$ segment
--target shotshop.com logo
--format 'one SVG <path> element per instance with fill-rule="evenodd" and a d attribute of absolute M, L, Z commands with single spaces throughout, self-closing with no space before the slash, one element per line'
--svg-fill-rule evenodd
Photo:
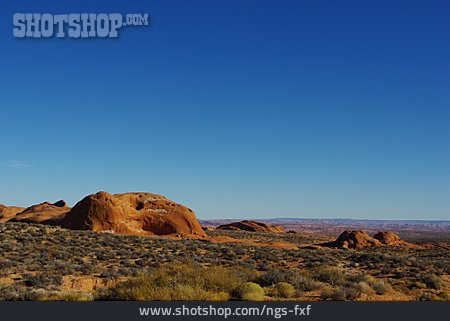
<path fill-rule="evenodd" d="M 128 14 L 124 17 L 118 13 L 107 14 L 103 13 L 97 14 L 92 13 L 70 14 L 58 14 L 60 15 L 33 13 L 17 13 L 13 15 L 13 22 L 14 26 L 13 33 L 14 37 L 22 38 L 26 37 L 33 38 L 49 38 L 55 35 L 59 38 L 67 37 L 74 38 L 111 37 L 118 37 L 118 31 L 121 27 L 129 25 L 136 26 L 149 26 L 149 18 L 148 14 Z"/>

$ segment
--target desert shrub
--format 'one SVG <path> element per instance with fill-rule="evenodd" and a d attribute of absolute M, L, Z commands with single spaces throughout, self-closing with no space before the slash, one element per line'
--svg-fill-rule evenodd
<path fill-rule="evenodd" d="M 237 294 L 239 299 L 246 301 L 263 301 L 264 299 L 264 291 L 259 284 L 258 284 L 251 282 L 246 282 L 240 286 L 237 290 Z"/>
<path fill-rule="evenodd" d="M 316 281 L 308 276 L 300 276 L 292 280 L 292 283 L 297 291 L 302 292 L 308 292 L 312 291 L 317 290 L 323 287 L 324 284 L 320 282 Z"/>
<path fill-rule="evenodd" d="M 284 282 L 279 282 L 271 289 L 270 294 L 275 297 L 288 298 L 290 298 L 294 296 L 296 292 L 294 286 L 288 283 Z"/>
<path fill-rule="evenodd" d="M 326 287 L 322 289 L 320 293 L 320 296 L 322 300 L 327 300 L 331 299 L 331 297 L 334 291 L 333 289 L 329 287 Z"/>
<path fill-rule="evenodd" d="M 11 285 L 6 285 L 0 284 L 0 301 L 34 301 L 42 299 L 45 295 L 46 291 L 42 289 L 30 289 L 24 286 L 15 284 Z"/>
<path fill-rule="evenodd" d="M 392 290 L 391 286 L 383 280 L 375 280 L 370 284 L 376 294 L 381 295 L 388 293 Z"/>
<path fill-rule="evenodd" d="M 441 287 L 442 281 L 439 277 L 434 274 L 423 274 L 419 276 L 420 281 L 424 283 L 428 288 L 435 289 L 440 289 Z"/>
<path fill-rule="evenodd" d="M 285 269 L 270 269 L 257 278 L 256 282 L 262 286 L 270 286 L 280 282 L 286 282 L 291 279 L 292 275 L 293 275 L 292 271 Z"/>
<path fill-rule="evenodd" d="M 98 293 L 98 299 L 119 300 L 144 300 L 148 301 L 185 300 L 206 300 L 210 301 L 221 300 L 228 300 L 231 293 L 247 280 L 252 272 L 247 271 L 237 268 L 227 268 L 218 266 L 214 266 L 207 268 L 203 268 L 197 265 L 191 264 L 171 263 L 173 264 L 162 264 L 156 269 L 151 270 L 147 274 L 138 276 L 130 280 Z"/>
<path fill-rule="evenodd" d="M 346 278 L 347 278 L 348 281 L 357 283 L 362 282 L 367 282 L 368 280 L 368 276 L 362 273 L 358 273 L 360 274 L 348 274 Z"/>
<path fill-rule="evenodd" d="M 418 296 L 418 300 L 421 301 L 433 301 L 437 298 L 436 297 L 435 295 L 431 293 L 425 292 L 426 293 L 422 293 Z"/>
<path fill-rule="evenodd" d="M 62 291 L 60 292 L 53 292 L 42 298 L 42 300 L 47 301 L 69 301 L 73 302 L 92 301 L 94 300 L 92 293 L 85 291 Z"/>
<path fill-rule="evenodd" d="M 331 285 L 336 285 L 340 284 L 345 281 L 345 276 L 342 272 L 335 268 L 322 267 L 318 267 L 315 271 L 314 277 L 319 281 L 327 283 Z"/>
<path fill-rule="evenodd" d="M 315 281 L 311 274 L 307 272 L 295 269 L 270 269 L 259 277 L 257 278 L 255 282 L 263 286 L 271 286 L 276 284 L 280 282 L 285 282 L 293 285 L 297 292 L 311 291 L 316 290 L 322 287 L 323 285 L 322 283 Z"/>
<path fill-rule="evenodd" d="M 346 299 L 346 294 L 344 289 L 340 288 L 331 293 L 330 298 L 334 301 L 345 301 Z"/>
<path fill-rule="evenodd" d="M 448 292 L 444 291 L 441 292 L 437 295 L 439 300 L 444 301 L 450 301 L 450 294 Z"/>
<path fill-rule="evenodd" d="M 356 287 L 360 292 L 361 293 L 370 293 L 372 289 L 368 283 L 366 282 L 360 282 L 358 283 L 357 283 Z"/>
<path fill-rule="evenodd" d="M 418 281 L 413 281 L 408 284 L 409 289 L 410 288 L 413 289 L 415 288 L 420 289 L 424 289 L 428 286 L 422 282 Z"/>
<path fill-rule="evenodd" d="M 343 301 L 347 300 L 351 301 L 355 300 L 359 297 L 361 293 L 357 288 L 353 287 L 340 287 L 331 293 L 331 299 L 334 301 Z"/>

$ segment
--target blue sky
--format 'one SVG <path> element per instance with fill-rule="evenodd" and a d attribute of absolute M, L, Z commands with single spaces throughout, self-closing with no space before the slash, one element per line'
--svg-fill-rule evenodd
<path fill-rule="evenodd" d="M 200 218 L 340 217 L 378 219 L 450 219 L 450 26 L 448 1 L 207 1 L 76 1 L 56 2 L 27 0 L 2 4 L 0 18 L 0 203 L 26 206 L 46 200 L 65 199 L 72 205 L 86 195 L 103 189 L 110 192 L 149 191 L 165 195 L 194 209 Z M 149 13 L 152 26 L 121 28 L 117 39 L 57 39 L 19 39 L 12 36 L 12 17 L 15 12 L 33 13 Z"/>

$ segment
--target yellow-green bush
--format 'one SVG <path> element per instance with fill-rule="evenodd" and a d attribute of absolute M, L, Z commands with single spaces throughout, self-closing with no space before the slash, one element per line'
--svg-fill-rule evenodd
<path fill-rule="evenodd" d="M 292 298 L 295 294 L 295 290 L 294 286 L 286 282 L 279 282 L 273 287 L 271 291 L 271 295 L 275 297 L 288 298 Z"/>
<path fill-rule="evenodd" d="M 381 295 L 388 293 L 392 291 L 392 287 L 386 281 L 382 280 L 376 280 L 370 283 L 370 284 L 376 294 Z"/>
<path fill-rule="evenodd" d="M 177 301 L 181 300 L 212 301 L 224 301 L 230 299 L 230 294 L 238 288 L 249 277 L 249 272 L 236 268 L 227 268 L 218 266 L 214 266 L 206 268 L 192 264 L 173 263 L 169 264 L 164 264 L 148 274 L 142 275 L 115 286 L 97 295 L 99 299 L 114 300 Z"/>
<path fill-rule="evenodd" d="M 80 301 L 78 302 L 85 301 L 93 301 L 94 299 L 92 293 L 85 291 L 63 291 L 59 292 L 52 292 L 50 293 L 46 296 L 41 299 L 41 300 L 46 301 Z"/>
<path fill-rule="evenodd" d="M 260 301 L 264 300 L 264 291 L 259 284 L 258 284 L 251 282 L 245 282 L 245 283 L 241 285 L 238 289 L 238 295 L 241 300 L 248 301 Z"/>

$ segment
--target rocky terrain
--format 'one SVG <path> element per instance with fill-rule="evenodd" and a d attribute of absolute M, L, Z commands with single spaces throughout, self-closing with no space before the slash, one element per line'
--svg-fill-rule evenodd
<path fill-rule="evenodd" d="M 380 241 L 381 244 L 391 246 L 410 246 L 414 245 L 402 240 L 401 239 L 397 234 L 387 231 L 389 232 L 379 232 L 375 234 L 373 238 L 379 241 Z"/>
<path fill-rule="evenodd" d="M 3 205 L 0 208 L 0 222 L 13 222 L 36 223 L 59 226 L 75 230 L 90 230 L 98 232 L 103 231 L 120 234 L 151 236 L 162 235 L 199 237 L 205 237 L 206 235 L 197 220 L 193 211 L 160 195 L 149 193 L 138 193 L 110 194 L 106 192 L 98 192 L 98 193 L 86 196 L 71 209 L 63 200 L 53 203 L 46 202 L 31 206 L 25 209 L 17 207 L 7 207 Z"/>
<path fill-rule="evenodd" d="M 371 237 L 366 231 L 355 229 L 346 230 L 337 237 L 331 233 L 303 233 L 300 226 L 284 225 L 290 228 L 286 233 L 282 226 L 251 220 L 231 221 L 213 226 L 201 226 L 192 210 L 160 195 L 149 193 L 110 194 L 105 191 L 86 196 L 71 209 L 63 200 L 53 203 L 46 202 L 25 208 L 0 206 L 0 300 L 220 300 L 257 298 L 261 300 L 357 300 L 366 301 L 449 300 L 450 280 L 450 255 L 448 241 L 416 244 L 413 238 L 405 241 L 394 232 L 379 229 L 375 232 L 370 228 Z M 251 296 L 247 291 L 255 291 Z"/>
<path fill-rule="evenodd" d="M 333 248 L 348 249 L 359 249 L 365 247 L 397 246 L 419 247 L 419 245 L 414 244 L 403 241 L 398 235 L 392 232 L 378 232 L 372 237 L 366 233 L 360 230 L 346 230 L 334 241 L 321 244 L 319 245 Z"/>
<path fill-rule="evenodd" d="M 60 224 L 62 227 L 79 230 L 108 231 L 113 233 L 133 235 L 166 235 L 195 236 L 204 237 L 206 235 L 197 220 L 193 211 L 160 195 L 149 193 L 133 193 L 117 194 L 113 195 L 106 192 L 100 192 L 88 196 L 76 204 L 62 220 Z"/>
<path fill-rule="evenodd" d="M 144 275 L 152 276 L 158 268 L 167 264 L 181 263 L 198 265 L 197 271 L 218 266 L 224 269 L 244 269 L 247 281 L 255 282 L 270 294 L 279 282 L 290 283 L 296 289 L 291 299 L 310 300 L 448 300 L 450 256 L 448 250 L 440 248 L 416 248 L 405 246 L 384 246 L 382 251 L 373 251 L 374 247 L 364 247 L 353 250 L 310 246 L 321 242 L 324 238 L 279 232 L 275 233 L 222 230 L 207 231 L 207 237 L 199 239 L 193 238 L 150 237 L 95 232 L 87 230 L 71 230 L 53 226 L 38 224 L 8 222 L 0 224 L 0 300 L 31 300 L 54 299 L 62 300 L 107 299 L 134 299 L 107 292 L 117 285 L 130 286 L 127 282 Z M 268 243 L 283 242 L 296 245 L 295 249 L 261 246 L 257 243 Z M 220 243 L 209 241 L 216 236 L 224 236 L 243 241 L 239 243 L 226 242 Z M 265 299 L 273 301 L 277 297 L 268 295 Z M 234 274 L 243 276 L 241 272 L 235 270 Z M 141 298 L 153 299 L 152 295 Z M 230 291 L 230 298 L 236 292 Z"/>

